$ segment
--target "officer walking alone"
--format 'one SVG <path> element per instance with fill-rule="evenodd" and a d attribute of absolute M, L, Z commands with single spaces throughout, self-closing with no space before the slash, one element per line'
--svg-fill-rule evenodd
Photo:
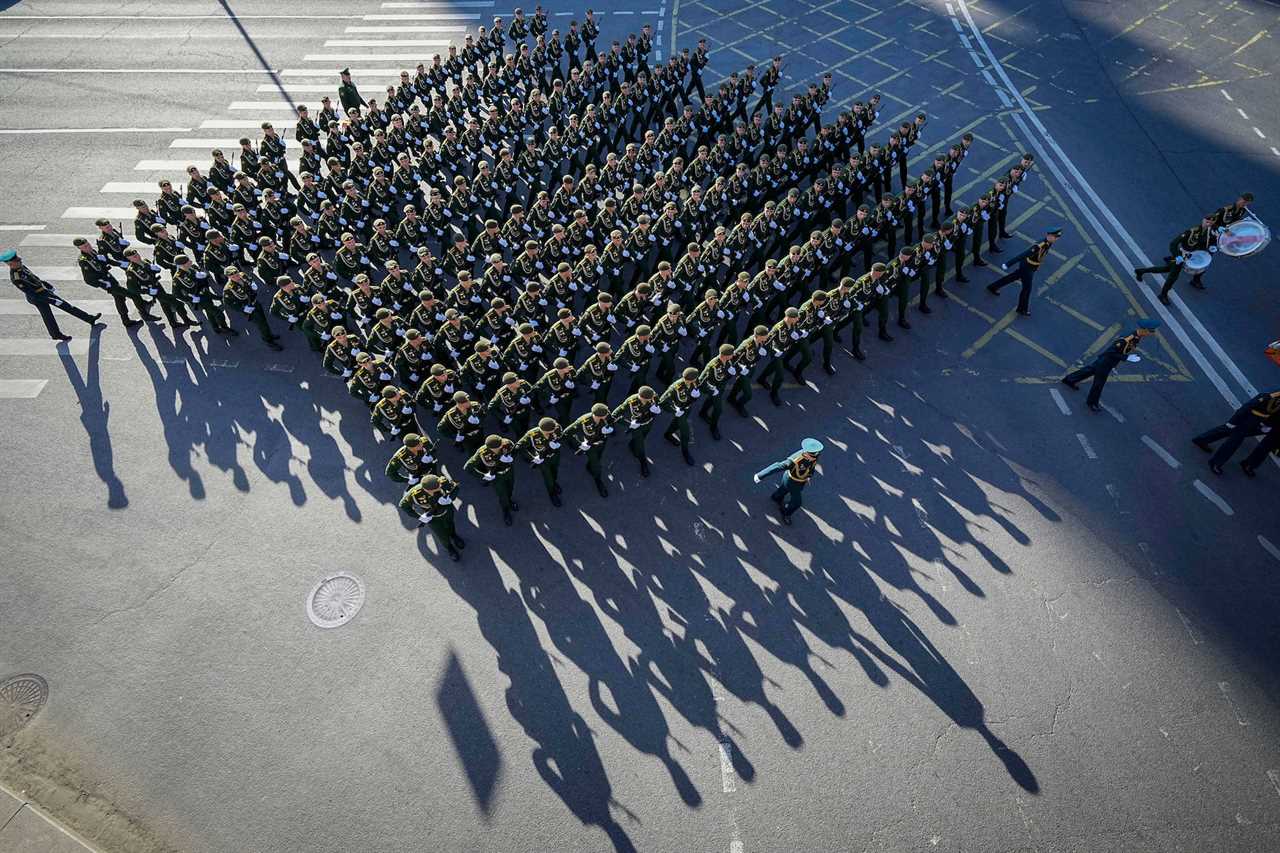
<path fill-rule="evenodd" d="M 83 321 L 91 326 L 100 325 L 101 313 L 91 315 L 58 296 L 53 286 L 37 276 L 25 265 L 13 249 L 0 253 L 0 260 L 9 266 L 11 283 L 21 292 L 29 303 L 34 306 L 41 317 L 51 339 L 64 342 L 71 340 L 71 336 L 63 333 L 55 320 L 51 308 L 55 307 L 64 312 Z"/>
<path fill-rule="evenodd" d="M 821 442 L 812 438 L 807 438 L 802 441 L 801 449 L 782 460 L 775 462 L 753 475 L 754 483 L 760 483 L 763 478 L 776 471 L 784 471 L 778 486 L 771 496 L 772 500 L 780 506 L 783 524 L 791 525 L 791 515 L 801 507 L 803 489 L 815 473 L 819 455 L 824 448 Z"/>
<path fill-rule="evenodd" d="M 1047 257 L 1053 245 L 1062 234 L 1062 228 L 1054 228 L 1047 231 L 1044 239 L 1034 244 L 1023 252 L 1001 265 L 1001 269 L 1007 269 L 1010 264 L 1018 264 L 1016 269 L 987 286 L 987 290 L 996 296 L 1002 288 L 1016 280 L 1022 282 L 1018 300 L 1017 313 L 1023 316 L 1030 316 L 1029 304 L 1035 274 Z"/>
<path fill-rule="evenodd" d="M 1160 324 L 1156 320 L 1144 319 L 1139 321 L 1133 332 L 1118 339 L 1096 357 L 1093 362 L 1062 377 L 1061 382 L 1074 390 L 1078 390 L 1078 383 L 1090 377 L 1094 378 L 1086 401 L 1089 408 L 1096 413 L 1102 411 L 1100 400 L 1102 391 L 1112 370 L 1123 360 L 1138 360 L 1135 351 L 1143 338 L 1153 334 Z"/>

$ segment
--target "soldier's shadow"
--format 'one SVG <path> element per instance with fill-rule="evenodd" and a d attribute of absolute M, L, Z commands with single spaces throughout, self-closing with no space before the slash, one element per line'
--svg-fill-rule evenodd
<path fill-rule="evenodd" d="M 94 471 L 108 489 L 107 506 L 111 509 L 127 508 L 129 502 L 124 484 L 116 472 L 114 462 L 114 450 L 110 429 L 111 404 L 104 399 L 100 383 L 101 329 L 95 326 L 91 332 L 84 374 L 74 359 L 67 351 L 59 351 L 60 359 L 71 387 L 77 397 L 80 408 L 80 419 L 88 439 Z"/>
<path fill-rule="evenodd" d="M 237 490 L 248 491 L 251 483 L 245 465 L 253 465 L 268 481 L 286 486 L 293 504 L 300 506 L 308 500 L 308 487 L 341 504 L 348 518 L 358 522 L 362 515 L 348 483 L 359 483 L 381 502 L 392 502 L 398 495 L 390 493 L 378 469 L 376 477 L 365 467 L 363 459 L 383 456 L 367 423 L 361 423 L 354 403 L 322 375 L 316 362 L 294 356 L 270 364 L 246 350 L 246 341 L 229 342 L 216 335 L 193 332 L 171 339 L 169 331 L 151 326 L 147 331 L 129 333 L 137 356 L 152 382 L 171 469 L 187 484 L 192 499 L 204 500 L 207 488 L 196 460 L 227 474 Z M 301 336 L 292 336 L 294 345 L 302 344 Z"/>

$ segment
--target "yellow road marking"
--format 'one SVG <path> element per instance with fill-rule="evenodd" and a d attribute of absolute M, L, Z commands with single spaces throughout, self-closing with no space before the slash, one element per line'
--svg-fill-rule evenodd
<path fill-rule="evenodd" d="M 1100 331 L 1104 327 L 1066 303 L 1046 295 L 1043 298 L 1049 303 L 1062 310 L 1070 316 L 1093 329 Z"/>
<path fill-rule="evenodd" d="M 1017 315 L 1012 308 L 967 348 L 962 353 L 962 358 L 970 358 L 986 345 L 998 334 L 1009 326 Z"/>
<path fill-rule="evenodd" d="M 1093 355 L 1115 339 L 1116 334 L 1120 331 L 1122 327 L 1120 323 L 1114 323 L 1102 332 L 1098 337 L 1085 351 L 1081 358 L 1082 361 L 1087 360 Z"/>

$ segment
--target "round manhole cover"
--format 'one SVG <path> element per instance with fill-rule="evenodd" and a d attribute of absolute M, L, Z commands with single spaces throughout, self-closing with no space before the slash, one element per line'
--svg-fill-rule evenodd
<path fill-rule="evenodd" d="M 27 673 L 14 676 L 0 682 L 0 737 L 12 734 L 24 727 L 44 706 L 48 697 L 48 684 L 41 676 Z"/>
<path fill-rule="evenodd" d="M 312 623 L 321 628 L 332 628 L 346 624 L 358 613 L 365 600 L 365 588 L 363 582 L 357 577 L 346 572 L 339 572 L 322 579 L 312 588 L 306 599 L 307 614 Z"/>

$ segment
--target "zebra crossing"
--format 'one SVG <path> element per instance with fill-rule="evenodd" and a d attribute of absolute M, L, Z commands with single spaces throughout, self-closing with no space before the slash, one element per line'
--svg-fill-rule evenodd
<path fill-rule="evenodd" d="M 288 96 L 317 109 L 321 95 L 337 96 L 337 67 L 356 63 L 350 70 L 361 86 L 377 94 L 384 86 L 398 82 L 401 69 L 429 60 L 494 15 L 511 17 L 511 8 L 495 10 L 495 0 L 420 0 L 391 0 L 378 4 L 379 11 L 358 16 L 364 23 L 347 26 L 323 41 L 319 52 L 304 54 L 302 61 L 313 66 L 281 69 L 276 73 L 281 83 L 258 83 L 246 97 L 270 95 L 272 100 L 238 100 L 225 105 L 228 116 L 203 119 L 195 131 L 257 131 L 263 122 L 281 123 L 280 134 L 291 140 L 295 104 L 279 98 Z M 0 231 L 26 232 L 17 243 L 27 264 L 40 276 L 53 284 L 72 283 L 61 292 L 86 311 L 113 316 L 113 300 L 96 298 L 102 292 L 73 284 L 82 281 L 78 267 L 61 265 L 73 258 L 72 239 L 94 234 L 93 220 L 104 218 L 127 225 L 135 217 L 132 205 L 69 206 L 60 216 L 62 230 L 51 232 L 43 225 L 0 225 Z M 211 148 L 239 151 L 239 137 L 200 135 L 172 137 L 166 148 L 179 158 L 191 151 L 189 159 L 141 159 L 132 168 L 133 173 L 150 173 L 150 180 L 115 180 L 106 182 L 99 191 L 106 201 L 112 196 L 152 199 L 158 192 L 157 181 L 168 178 L 180 194 L 186 187 L 178 181 L 191 163 L 205 168 Z M 22 362 L 23 371 L 44 372 L 41 357 L 87 354 L 90 339 L 81 335 L 62 345 L 43 338 L 43 329 L 23 319 L 24 329 L 39 330 L 40 337 L 0 337 L 0 366 L 17 357 L 32 359 Z M 35 399 L 49 383 L 47 378 L 0 379 L 0 400 Z M 35 318 L 38 313 L 23 299 L 0 299 L 0 317 Z M 611 14 L 657 16 L 659 9 L 636 13 L 620 11 Z M 294 155 L 287 158 L 290 169 L 297 173 L 300 161 Z M 104 360 L 121 360 L 126 356 L 105 355 Z M 555 17 L 577 13 L 554 12 Z"/>

